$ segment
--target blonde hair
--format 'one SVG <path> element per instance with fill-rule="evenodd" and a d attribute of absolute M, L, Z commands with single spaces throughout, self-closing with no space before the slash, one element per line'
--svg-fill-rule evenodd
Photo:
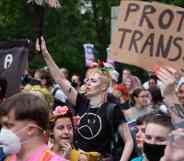
<path fill-rule="evenodd" d="M 51 108 L 53 105 L 53 98 L 51 94 L 50 93 L 47 88 L 43 87 L 42 87 L 39 85 L 29 85 L 29 84 L 25 86 L 23 90 L 23 92 L 29 92 L 35 94 L 37 93 L 39 95 L 48 103 L 49 108 Z"/>
<path fill-rule="evenodd" d="M 112 78 L 110 74 L 109 70 L 104 67 L 103 68 L 99 67 L 95 67 L 93 68 L 89 68 L 86 73 L 86 77 L 87 77 L 91 74 L 96 74 L 96 73 L 100 75 L 100 78 L 102 81 L 107 87 L 108 88 L 109 87 L 112 80 Z"/>

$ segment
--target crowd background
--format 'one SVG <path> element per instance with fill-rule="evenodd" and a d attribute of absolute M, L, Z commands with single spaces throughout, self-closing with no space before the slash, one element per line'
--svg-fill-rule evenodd
<path fill-rule="evenodd" d="M 125 161 L 131 160 L 136 161 L 182 161 L 184 157 L 181 151 L 183 150 L 183 143 L 184 110 L 183 106 L 184 102 L 184 76 L 182 72 L 169 67 L 161 67 L 155 71 L 149 72 L 149 77 L 143 84 L 138 77 L 132 74 L 130 70 L 125 68 L 120 76 L 113 65 L 105 62 L 94 62 L 86 70 L 86 74 L 84 78 L 77 74 L 70 75 L 69 69 L 63 68 L 59 68 L 55 63 L 47 48 L 45 40 L 41 36 L 41 44 L 39 44 L 39 39 L 37 39 L 35 46 L 38 53 L 42 54 L 43 58 L 48 66 L 34 71 L 27 69 L 21 79 L 20 93 L 6 99 L 6 93 L 7 83 L 6 79 L 1 78 L 1 112 L 1 125 L 0 142 L 2 145 L 2 156 L 7 157 L 5 160 L 25 160 L 29 152 L 24 152 L 30 149 L 35 150 L 35 145 L 38 149 L 33 154 L 44 152 L 49 150 L 49 155 L 54 156 L 52 159 L 57 158 L 75 161 L 88 161 L 92 160 L 97 161 L 114 161 L 118 160 Z M 29 128 L 26 133 L 22 133 L 26 128 Z M 11 142 L 7 139 L 14 138 Z M 37 145 L 45 145 L 38 148 Z M 36 128 L 37 132 L 31 130 Z M 32 156 L 30 160 L 36 159 Z M 30 140 L 32 143 L 30 147 Z"/>
<path fill-rule="evenodd" d="M 48 13 L 48 19 L 45 20 L 48 46 L 43 37 L 36 40 L 36 44 L 33 45 L 37 54 L 46 63 L 45 67 L 34 70 L 31 68 L 36 64 L 42 65 L 36 57 L 33 62 L 25 71 L 21 78 L 20 92 L 10 97 L 6 97 L 7 88 L 8 84 L 6 79 L 0 77 L 0 123 L 1 127 L 0 136 L 0 159 L 8 161 L 32 160 L 55 161 L 69 160 L 74 161 L 126 161 L 130 160 L 137 161 L 183 161 L 184 157 L 183 153 L 184 127 L 184 73 L 176 70 L 170 67 L 160 67 L 155 71 L 144 71 L 148 78 L 141 79 L 144 74 L 136 68 L 119 68 L 105 62 L 106 58 L 105 50 L 109 42 L 110 34 L 109 35 L 110 17 L 110 13 L 108 9 L 119 2 L 92 1 L 92 6 L 82 13 L 80 8 L 85 5 L 76 1 L 63 1 L 63 9 Z M 29 15 L 30 13 L 20 14 L 26 10 L 19 8 L 21 3 L 18 1 L 4 4 L 2 0 L 0 4 L 0 8 L 5 15 L 0 17 L 6 21 L 0 25 L 2 30 L 1 34 L 2 38 L 10 39 L 25 36 L 35 37 L 30 30 L 29 19 L 23 17 Z M 79 46 L 89 40 L 94 41 L 98 51 L 96 54 L 100 61 L 92 63 L 87 69 L 84 65 L 82 51 Z M 182 1 L 166 1 L 169 3 L 180 4 L 182 7 Z M 69 29 L 65 32 L 59 33 L 66 29 L 66 25 Z M 11 30 L 12 35 L 6 34 Z M 37 13 L 30 12 L 35 16 Z M 22 25 L 27 21 L 27 25 Z M 61 64 L 61 68 L 56 64 Z M 14 5 L 13 9 L 10 5 Z M 16 25 L 16 32 L 14 29 Z"/>

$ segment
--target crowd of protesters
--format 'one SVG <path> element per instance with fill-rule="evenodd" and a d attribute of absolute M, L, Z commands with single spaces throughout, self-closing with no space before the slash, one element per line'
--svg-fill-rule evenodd
<path fill-rule="evenodd" d="M 162 67 L 151 74 L 147 82 L 141 83 L 140 79 L 134 75 L 127 69 L 123 69 L 122 74 L 121 83 L 119 83 L 120 75 L 112 65 L 94 63 L 86 72 L 85 78 L 82 80 L 79 74 L 73 74 L 70 79 L 68 70 L 64 68 L 60 68 L 56 65 L 47 48 L 44 38 L 42 37 L 40 42 L 36 41 L 36 50 L 40 52 L 47 65 L 47 68 L 39 69 L 34 72 L 26 71 L 22 78 L 22 83 L 20 87 L 20 92 L 8 98 L 6 96 L 7 83 L 5 79 L 0 78 L 0 123 L 1 127 L 0 136 L 0 160 L 11 161 L 60 161 L 64 160 L 79 161 L 179 161 L 184 161 L 184 79 L 181 73 L 170 67 Z"/>

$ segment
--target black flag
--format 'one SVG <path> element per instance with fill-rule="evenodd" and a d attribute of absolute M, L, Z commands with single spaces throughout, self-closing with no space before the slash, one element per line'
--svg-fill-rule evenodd
<path fill-rule="evenodd" d="M 30 41 L 28 40 L 19 40 L 21 41 L 16 41 L 0 42 L 0 76 L 5 77 L 8 83 L 7 93 L 6 96 L 10 96 L 18 92 L 20 87 L 21 79 L 21 77 L 23 74 L 27 64 L 28 64 L 28 56 L 30 44 Z"/>

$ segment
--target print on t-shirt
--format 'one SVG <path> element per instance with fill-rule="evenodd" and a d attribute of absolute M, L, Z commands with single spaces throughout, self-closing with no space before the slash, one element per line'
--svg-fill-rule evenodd
<path fill-rule="evenodd" d="M 100 133 L 102 129 L 102 121 L 101 117 L 97 114 L 91 113 L 85 113 L 85 114 L 81 116 L 80 125 L 79 129 L 78 127 L 78 132 L 81 137 L 87 140 L 90 140 L 96 138 Z"/>

